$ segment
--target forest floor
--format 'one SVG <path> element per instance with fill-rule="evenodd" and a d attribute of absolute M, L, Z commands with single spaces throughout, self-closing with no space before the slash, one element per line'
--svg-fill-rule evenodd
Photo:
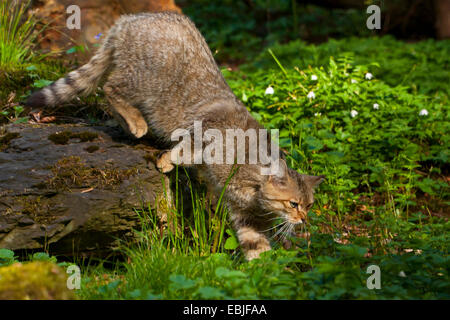
<path fill-rule="evenodd" d="M 223 74 L 236 96 L 243 101 L 255 118 L 267 128 L 280 130 L 280 145 L 288 154 L 288 164 L 299 172 L 327 176 L 326 181 L 318 188 L 306 228 L 273 239 L 273 250 L 250 262 L 244 260 L 223 206 L 205 206 L 204 194 L 193 190 L 191 195 L 193 214 L 187 217 L 179 203 L 173 209 L 173 228 L 165 228 L 159 224 L 156 205 L 148 204 L 134 210 L 142 219 L 142 230 L 135 230 L 139 240 L 121 246 L 122 261 L 87 261 L 77 257 L 73 262 L 82 266 L 81 289 L 75 293 L 80 299 L 450 299 L 449 230 L 449 151 L 450 41 L 427 40 L 410 43 L 387 37 L 346 37 L 315 44 L 294 40 L 261 48 L 248 58 L 241 55 L 252 47 L 219 53 Z M 27 63 L 1 68 L 0 123 L 24 123 L 30 120 L 19 102 L 33 90 L 44 87 L 64 74 L 74 66 L 65 61 L 49 59 L 30 59 Z M 108 116 L 102 109 L 106 103 L 101 92 L 77 102 L 77 109 L 72 105 L 64 106 L 57 112 L 70 118 L 82 117 L 94 124 L 107 120 Z M 378 267 L 381 273 L 381 289 L 370 289 L 372 269 Z M 0 267 L 16 261 L 15 253 L 2 249 L 0 253 Z M 57 263 L 58 259 L 43 253 L 29 257 L 33 260 L 47 260 Z M 224 44 L 212 43 L 213 53 Z"/>

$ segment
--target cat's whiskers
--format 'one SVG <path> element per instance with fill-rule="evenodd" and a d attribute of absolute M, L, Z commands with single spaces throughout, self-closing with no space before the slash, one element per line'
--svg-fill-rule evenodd
<path fill-rule="evenodd" d="M 288 236 L 292 236 L 292 233 L 295 227 L 295 225 L 293 224 L 291 224 L 288 231 L 286 232 L 284 236 L 284 240 L 286 240 Z"/>
<path fill-rule="evenodd" d="M 281 219 L 281 217 L 278 217 L 278 216 L 267 220 L 269 221 L 278 220 L 276 219 Z"/>
<path fill-rule="evenodd" d="M 285 225 L 287 222 L 288 221 L 284 221 L 268 229 L 261 231 L 263 232 L 267 232 L 281 226 Z"/>
<path fill-rule="evenodd" d="M 280 234 L 286 230 L 289 226 L 288 221 L 285 221 L 282 226 L 271 238 L 272 239 L 273 239 L 279 234 Z"/>
<path fill-rule="evenodd" d="M 282 244 L 292 232 L 295 226 L 296 225 L 291 223 L 287 221 L 286 221 L 287 223 L 281 228 L 277 232 L 272 238 L 274 238 L 279 234 L 283 235 L 281 237 L 277 242 L 281 243 Z"/>
<path fill-rule="evenodd" d="M 282 233 L 281 234 L 280 240 L 279 240 L 282 245 L 285 240 L 291 229 L 291 224 L 289 224 L 284 232 Z"/>
<path fill-rule="evenodd" d="M 276 213 L 276 211 L 271 211 L 266 213 L 260 214 L 258 215 L 260 216 L 265 216 L 270 215 Z"/>

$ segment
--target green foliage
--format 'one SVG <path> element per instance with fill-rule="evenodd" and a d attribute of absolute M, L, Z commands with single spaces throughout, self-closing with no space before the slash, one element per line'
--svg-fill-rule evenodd
<path fill-rule="evenodd" d="M 204 222 L 185 222 L 184 228 L 191 231 L 183 241 L 150 241 L 147 235 L 138 247 L 126 250 L 128 262 L 117 266 L 106 284 L 100 276 L 105 269 L 92 269 L 86 272 L 80 297 L 94 299 L 128 298 L 133 299 L 449 299 L 449 223 L 433 213 L 448 207 L 448 184 L 443 178 L 448 166 L 449 128 L 446 83 L 440 82 L 439 68 L 447 62 L 439 52 L 432 53 L 427 63 L 430 80 L 414 87 L 426 67 L 419 65 L 407 80 L 395 76 L 396 71 L 389 68 L 390 64 L 400 68 L 406 64 L 400 46 L 389 62 L 380 55 L 380 63 L 375 59 L 360 60 L 355 53 L 334 54 L 334 59 L 323 50 L 323 58 L 317 59 L 323 47 L 307 47 L 317 51 L 309 57 L 318 61 L 301 62 L 303 55 L 293 49 L 285 56 L 282 51 L 287 45 L 274 47 L 252 65 L 243 66 L 241 71 L 222 70 L 229 84 L 257 119 L 267 127 L 280 129 L 280 144 L 287 152 L 290 166 L 303 172 L 326 175 L 327 179 L 316 193 L 316 206 L 309 214 L 308 237 L 290 237 L 292 248 L 284 251 L 275 240 L 275 249 L 250 262 L 245 262 L 238 250 L 231 256 L 223 252 L 238 249 L 238 243 L 232 230 L 222 225 L 228 237 L 217 254 L 212 251 L 213 238 L 198 236 Z M 378 265 L 381 271 L 381 289 L 369 290 L 366 285 L 369 265 Z M 394 41 L 390 38 L 359 40 L 375 47 L 380 43 Z M 416 48 L 418 56 L 445 44 L 429 42 L 422 53 Z M 272 66 L 265 69 L 254 69 L 255 64 Z M 192 206 L 202 208 L 201 201 L 194 201 Z M 290 67 L 297 57 L 299 67 Z M 156 229 L 152 229 L 154 237 L 160 237 Z M 269 86 L 273 88 L 273 94 L 266 90 Z M 420 115 L 423 109 L 427 110 L 427 115 Z"/>
<path fill-rule="evenodd" d="M 17 257 L 12 250 L 1 248 L 0 251 L 0 266 L 4 266 L 9 265 L 13 263 L 18 262 Z M 48 253 L 44 252 L 36 252 L 29 256 L 27 260 L 32 261 L 37 261 L 46 262 L 57 263 L 57 258 L 53 256 L 50 256 Z M 63 266 L 65 264 L 61 263 L 57 265 Z"/>
<path fill-rule="evenodd" d="M 263 254 L 262 258 L 250 262 L 238 263 L 223 253 L 200 257 L 173 252 L 169 249 L 158 246 L 153 247 L 151 251 L 132 252 L 124 271 L 120 271 L 105 284 L 98 287 L 94 274 L 84 280 L 80 296 L 87 299 L 252 299 L 374 299 L 449 298 L 450 283 L 448 277 L 449 259 L 436 250 L 423 251 L 419 254 L 414 253 L 394 254 L 367 257 L 368 248 L 354 244 L 346 245 L 337 244 L 329 235 L 315 235 L 310 246 L 302 246 L 299 251 L 274 250 Z M 367 266 L 373 264 L 380 265 L 382 290 L 371 290 L 367 288 L 366 281 L 369 276 L 366 272 Z"/>
<path fill-rule="evenodd" d="M 239 244 L 238 240 L 234 233 L 231 229 L 227 229 L 226 232 L 229 236 L 225 243 L 224 248 L 228 250 L 235 250 L 237 247 L 238 249 Z"/>
<path fill-rule="evenodd" d="M 377 79 L 381 79 L 390 86 L 404 85 L 409 86 L 412 93 L 430 94 L 431 96 L 445 94 L 446 96 L 436 97 L 436 99 L 447 99 L 450 94 L 450 75 L 448 71 L 450 67 L 450 40 L 439 41 L 429 40 L 412 43 L 407 43 L 395 40 L 391 35 L 382 37 L 362 38 L 352 37 L 338 40 L 332 39 L 319 45 L 308 44 L 300 40 L 292 41 L 286 44 L 276 44 L 271 49 L 285 67 L 297 67 L 304 70 L 310 66 L 322 66 L 328 64 L 330 57 L 337 57 L 345 52 L 352 54 L 352 65 L 367 65 L 376 62 L 371 71 Z M 267 52 L 263 51 L 247 65 L 242 67 L 249 72 L 259 69 L 277 68 L 277 64 Z"/>
<path fill-rule="evenodd" d="M 33 57 L 33 53 L 32 49 L 36 38 L 36 33 L 33 32 L 37 22 L 32 15 L 26 16 L 26 11 L 28 3 L 24 1 L 21 2 L 8 0 L 3 0 L 0 4 L 0 68 L 5 69 L 14 67 L 28 61 Z"/>
<path fill-rule="evenodd" d="M 336 60 L 331 57 L 327 67 L 283 68 L 278 57 L 279 69 L 260 70 L 248 75 L 244 81 L 238 73 L 224 71 L 234 92 L 243 99 L 255 117 L 267 127 L 280 129 L 280 146 L 287 151 L 291 166 L 305 172 L 327 175 L 328 182 L 317 196 L 319 203 L 327 205 L 326 214 L 340 214 L 354 211 L 354 202 L 363 195 L 371 197 L 378 193 L 392 200 L 387 205 L 390 210 L 405 210 L 407 215 L 409 206 L 416 205 L 416 196 L 425 190 L 429 195 L 448 200 L 448 184 L 432 179 L 448 164 L 449 136 L 448 108 L 442 100 L 424 95 L 410 93 L 409 88 L 403 85 L 391 86 L 376 78 L 368 79 L 378 64 L 355 65 L 351 54 L 341 54 Z M 275 90 L 273 94 L 264 93 L 269 86 Z M 423 109 L 427 110 L 427 115 L 421 115 Z"/>
<path fill-rule="evenodd" d="M 0 248 L 0 267 L 9 265 L 17 261 L 14 259 L 16 258 L 13 251 L 8 249 Z"/>
<path fill-rule="evenodd" d="M 56 263 L 57 262 L 57 258 L 53 256 L 51 256 L 47 253 L 43 252 L 37 252 L 32 255 L 30 260 L 33 261 L 39 261 Z"/>
<path fill-rule="evenodd" d="M 316 202 L 305 230 L 297 230 L 302 237 L 288 236 L 292 247 L 287 251 L 274 239 L 273 250 L 250 262 L 244 261 L 235 235 L 227 221 L 227 210 L 220 201 L 213 209 L 203 193 L 195 191 L 188 178 L 188 191 L 177 185 L 173 206 L 164 198 L 158 199 L 155 206 L 136 210 L 143 224 L 135 243 L 124 243 L 122 249 L 127 262 L 116 262 L 111 270 L 102 265 L 83 267 L 82 289 L 76 293 L 83 299 L 449 299 L 450 288 L 448 248 L 450 223 L 444 218 L 450 204 L 448 183 L 449 117 L 448 111 L 450 46 L 448 41 L 425 41 L 406 44 L 390 37 L 374 38 L 346 38 L 311 46 L 295 39 L 306 36 L 318 40 L 331 36 L 355 35 L 355 29 L 366 35 L 364 15 L 350 11 L 329 11 L 312 6 L 296 6 L 295 1 L 252 1 L 253 10 L 249 10 L 245 1 L 199 1 L 184 9 L 196 22 L 219 60 L 248 61 L 237 70 L 224 69 L 223 73 L 234 92 L 244 102 L 255 118 L 267 127 L 280 129 L 280 145 L 287 152 L 289 164 L 294 169 L 310 174 L 325 174 L 327 179 L 316 192 Z M 18 90 L 18 96 L 26 97 L 32 89 L 40 88 L 59 78 L 66 71 L 62 65 L 22 59 L 20 64 L 2 80 L 6 87 L 0 94 L 0 100 L 6 100 L 11 90 Z M 23 121 L 23 107 L 17 104 L 0 103 L 1 121 Z M 381 290 L 369 290 L 366 285 L 369 265 L 379 265 L 381 272 Z M 17 262 L 14 252 L 0 248 L 0 267 Z M 28 259 L 55 262 L 55 258 L 45 253 L 35 253 Z M 85 47 L 72 47 L 67 53 L 83 51 Z M 310 22 L 325 19 L 333 22 L 324 24 Z M 192 216 L 186 216 L 186 207 L 192 207 Z"/>
<path fill-rule="evenodd" d="M 350 9 L 336 9 L 332 10 L 312 5 L 299 5 L 293 0 L 269 1 L 264 0 L 252 1 L 229 0 L 223 1 L 200 0 L 192 2 L 187 2 L 187 6 L 182 11 L 193 20 L 204 36 L 219 61 L 227 60 L 250 61 L 255 53 L 260 52 L 262 48 L 272 45 L 276 42 L 284 42 L 297 39 L 305 39 L 322 41 L 330 37 L 338 37 L 370 35 L 374 33 L 366 28 L 366 16 L 360 10 Z"/>
<path fill-rule="evenodd" d="M 37 80 L 33 83 L 33 87 L 38 88 L 42 88 L 47 86 L 51 84 L 53 82 L 45 79 L 39 79 Z"/>
<path fill-rule="evenodd" d="M 179 167 L 175 167 L 175 179 L 176 183 L 174 195 L 175 203 L 171 205 L 167 200 L 167 194 L 157 200 L 154 208 L 150 207 L 136 211 L 141 220 L 142 230 L 137 233 L 141 239 L 137 244 L 139 250 L 149 250 L 156 244 L 173 248 L 177 251 L 186 254 L 192 254 L 201 256 L 223 251 L 226 242 L 225 237 L 225 231 L 228 227 L 228 220 L 227 222 L 228 211 L 222 200 L 223 196 L 223 191 L 214 207 L 207 198 L 204 191 L 200 189 L 194 189 L 194 183 L 190 181 L 189 174 L 186 169 Z M 183 186 L 185 192 L 181 192 L 180 179 L 184 179 L 187 189 Z M 226 249 L 236 249 L 229 247 L 229 240 Z M 166 188 L 164 180 L 162 181 L 164 188 Z M 186 212 L 192 213 L 188 216 Z M 231 236 L 229 230 L 226 232 Z"/>

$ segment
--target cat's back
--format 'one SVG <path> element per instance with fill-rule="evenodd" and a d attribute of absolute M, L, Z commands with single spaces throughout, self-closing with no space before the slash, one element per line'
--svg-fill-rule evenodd
<path fill-rule="evenodd" d="M 159 96 L 173 101 L 157 101 L 174 104 L 178 104 L 182 101 L 193 104 L 206 98 L 210 95 L 225 96 L 229 97 L 231 93 L 219 69 L 205 40 L 193 23 L 189 18 L 181 14 L 170 12 L 162 12 L 160 13 L 145 13 L 122 16 L 117 22 L 112 31 L 111 35 L 115 50 L 114 55 L 115 65 L 120 69 L 119 73 L 124 75 L 133 82 L 132 88 L 138 91 L 137 96 L 142 96 L 152 92 L 154 96 Z M 160 94 L 170 86 L 170 95 Z"/>
<path fill-rule="evenodd" d="M 136 40 L 142 37 L 143 38 L 139 40 L 166 39 L 185 41 L 186 35 L 199 33 L 194 24 L 187 16 L 173 12 L 158 12 L 154 13 L 142 13 L 126 15 L 122 15 L 115 23 L 116 35 L 124 40 Z"/>
<path fill-rule="evenodd" d="M 124 15 L 116 22 L 114 34 L 115 49 L 117 54 L 121 54 L 122 57 L 137 58 L 142 60 L 156 58 L 163 60 L 170 60 L 171 56 L 178 59 L 173 63 L 181 64 L 189 62 L 193 59 L 200 61 L 204 64 L 209 63 L 215 66 L 215 62 L 207 45 L 203 37 L 193 23 L 187 16 L 173 12 L 162 12 L 158 13 L 143 13 L 132 15 Z"/>

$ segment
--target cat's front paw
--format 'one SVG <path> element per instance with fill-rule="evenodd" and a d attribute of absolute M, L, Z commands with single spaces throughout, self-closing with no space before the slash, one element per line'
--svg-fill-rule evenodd
<path fill-rule="evenodd" d="M 271 249 L 269 241 L 264 234 L 257 231 L 253 228 L 248 226 L 245 226 L 238 229 L 237 234 L 243 251 L 247 260 L 252 260 L 259 257 L 261 253 L 267 251 Z"/>
<path fill-rule="evenodd" d="M 170 151 L 167 151 L 163 153 L 159 155 L 159 156 L 156 160 L 156 166 L 160 172 L 165 173 L 170 172 L 174 167 L 171 160 L 171 155 Z"/>
<path fill-rule="evenodd" d="M 266 246 L 263 246 L 253 250 L 249 250 L 245 252 L 245 256 L 248 261 L 250 261 L 254 259 L 259 258 L 261 253 L 267 251 L 271 250 L 271 249 L 270 245 Z"/>

